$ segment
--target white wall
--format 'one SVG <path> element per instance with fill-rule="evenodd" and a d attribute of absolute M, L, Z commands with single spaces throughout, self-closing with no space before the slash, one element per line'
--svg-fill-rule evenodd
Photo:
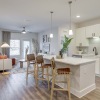
<path fill-rule="evenodd" d="M 49 40 L 51 40 L 50 43 L 50 53 L 58 54 L 58 28 L 54 28 L 56 29 L 53 29 L 53 33 L 54 37 L 51 39 Z M 47 44 L 45 43 L 43 43 L 43 35 L 47 35 L 47 37 L 50 37 L 50 30 L 46 30 L 46 31 L 39 33 L 38 39 L 40 47 L 40 50 L 43 50 L 43 44 Z"/>
<path fill-rule="evenodd" d="M 64 26 L 61 26 L 57 28 L 53 29 L 54 37 L 55 38 L 51 39 L 50 46 L 51 44 L 50 48 L 51 46 L 50 53 L 54 52 L 56 55 L 57 55 L 61 49 L 62 48 L 61 41 L 61 37 L 65 35 L 68 36 L 68 31 L 69 25 L 65 26 L 67 25 L 62 25 Z M 70 45 L 69 44 L 69 49 L 68 54 L 69 56 L 73 56 L 71 55 L 74 54 L 76 49 L 75 48 L 75 38 L 74 40 L 75 35 L 71 36 L 73 39 Z M 48 35 L 49 38 L 50 34 L 50 30 L 46 30 L 48 31 L 45 31 L 41 33 L 39 33 L 39 37 L 38 38 L 40 44 L 40 48 L 42 51 L 43 44 L 43 40 L 42 42 L 43 35 Z M 75 34 L 75 30 L 76 26 L 75 24 L 72 24 L 73 33 Z"/>
<path fill-rule="evenodd" d="M 59 46 L 59 51 L 62 47 L 61 42 L 61 37 L 63 37 L 65 35 L 70 38 L 74 38 L 73 39 L 70 44 L 68 50 L 68 56 L 72 56 L 72 53 L 73 55 L 76 51 L 75 44 L 75 31 L 76 25 L 74 24 L 72 24 L 73 35 L 71 36 L 69 36 L 69 25 L 64 25 L 60 27 L 59 27 L 58 40 L 60 41 L 58 41 L 60 45 Z"/>

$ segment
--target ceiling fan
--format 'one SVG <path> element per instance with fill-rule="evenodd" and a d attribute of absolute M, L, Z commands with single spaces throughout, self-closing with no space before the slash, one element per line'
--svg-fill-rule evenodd
<path fill-rule="evenodd" d="M 24 26 L 23 29 L 21 33 L 24 34 L 26 34 L 26 31 Z"/>

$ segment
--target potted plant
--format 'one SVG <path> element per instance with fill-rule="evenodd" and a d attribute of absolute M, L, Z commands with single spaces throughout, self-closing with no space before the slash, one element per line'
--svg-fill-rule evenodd
<path fill-rule="evenodd" d="M 63 58 L 65 56 L 67 56 L 68 47 L 71 42 L 73 38 L 69 38 L 65 35 L 64 34 L 63 46 L 61 50 L 61 53 L 63 54 Z"/>

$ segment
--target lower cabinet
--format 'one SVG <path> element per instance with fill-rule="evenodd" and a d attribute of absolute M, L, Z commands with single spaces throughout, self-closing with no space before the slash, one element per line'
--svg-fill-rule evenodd
<path fill-rule="evenodd" d="M 99 75 L 100 73 L 100 58 L 99 57 L 94 59 L 96 60 L 95 67 L 95 71 L 96 75 Z"/>
<path fill-rule="evenodd" d="M 97 76 L 100 75 L 100 57 L 96 56 L 83 56 L 82 58 L 90 59 L 94 59 L 95 61 L 95 73 Z"/>

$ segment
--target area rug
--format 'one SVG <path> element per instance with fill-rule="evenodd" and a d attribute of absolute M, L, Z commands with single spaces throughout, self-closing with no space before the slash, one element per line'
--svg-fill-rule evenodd
<path fill-rule="evenodd" d="M 10 72 L 11 74 L 24 73 L 27 71 L 27 64 L 25 63 L 23 64 L 23 68 L 20 68 L 20 64 L 19 63 L 14 66 L 13 67 L 11 71 Z M 33 71 L 34 69 L 33 65 L 30 64 L 29 69 L 29 71 Z"/>

